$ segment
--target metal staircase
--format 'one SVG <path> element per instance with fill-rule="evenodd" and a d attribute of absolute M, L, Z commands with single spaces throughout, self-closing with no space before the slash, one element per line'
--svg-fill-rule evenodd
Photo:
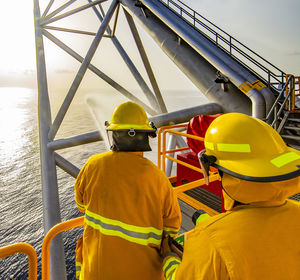
<path fill-rule="evenodd" d="M 288 145 L 296 149 L 300 150 L 300 109 L 299 112 L 292 112 L 286 111 L 283 119 L 282 120 L 282 124 L 284 124 L 280 126 L 278 130 L 282 137 Z"/>
<path fill-rule="evenodd" d="M 300 108 L 296 105 L 298 104 L 300 77 L 295 77 L 292 75 L 287 75 L 287 81 L 283 87 L 280 93 L 277 97 L 267 117 L 267 120 L 273 119 L 272 124 L 271 122 L 272 127 L 276 129 L 280 134 L 286 143 L 290 146 L 299 150 L 300 150 Z"/>
<path fill-rule="evenodd" d="M 213 23 L 191 8 L 179 0 L 157 0 L 167 7 L 179 17 L 212 42 L 224 52 L 249 71 L 276 93 L 279 85 L 285 83 L 286 73 L 258 54 L 249 48 L 244 44 Z"/>
<path fill-rule="evenodd" d="M 253 51 L 237 40 L 220 28 L 189 7 L 179 0 L 158 0 L 183 20 L 208 39 L 224 52 L 249 71 L 272 90 L 276 99 L 265 119 L 265 121 L 278 131 L 286 143 L 293 148 L 300 150 L 300 95 L 299 97 L 300 78 L 287 74 Z M 296 105 L 297 97 L 299 103 Z"/>

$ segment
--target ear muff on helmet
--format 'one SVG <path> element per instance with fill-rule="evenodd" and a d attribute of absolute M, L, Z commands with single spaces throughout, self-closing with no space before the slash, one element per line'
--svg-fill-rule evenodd
<path fill-rule="evenodd" d="M 149 144 L 149 140 L 148 135 L 146 132 L 134 131 L 130 131 L 126 130 L 128 131 L 108 131 L 110 144 L 111 144 L 111 150 L 116 151 L 136 152 L 139 151 L 143 152 L 144 151 L 151 151 L 151 148 Z"/>
<path fill-rule="evenodd" d="M 156 131 L 149 132 L 148 135 L 149 137 L 154 138 L 157 136 L 157 129 L 153 122 L 149 122 L 149 125 Z"/>

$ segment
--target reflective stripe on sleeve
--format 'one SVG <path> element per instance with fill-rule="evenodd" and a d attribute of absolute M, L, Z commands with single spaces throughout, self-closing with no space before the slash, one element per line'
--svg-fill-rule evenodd
<path fill-rule="evenodd" d="M 76 279 L 79 279 L 81 271 L 81 265 L 83 265 L 79 262 L 77 261 L 75 262 L 76 270 Z"/>
<path fill-rule="evenodd" d="M 150 244 L 160 245 L 162 237 L 163 230 L 160 230 L 153 227 L 143 227 L 131 225 L 124 223 L 120 221 L 107 218 L 101 216 L 97 214 L 93 213 L 86 209 L 85 216 L 85 223 L 95 229 L 99 230 L 102 234 L 112 236 L 117 236 L 131 242 L 137 243 L 142 245 L 146 245 Z"/>
<path fill-rule="evenodd" d="M 179 259 L 178 259 L 174 257 L 169 257 L 171 258 L 168 258 L 163 267 L 163 270 L 165 275 L 165 279 L 168 280 L 175 279 L 175 275 L 177 268 L 180 263 Z"/>
<path fill-rule="evenodd" d="M 272 164 L 279 168 L 295 160 L 300 159 L 300 155 L 294 152 L 289 152 L 272 159 L 271 162 Z"/>
<path fill-rule="evenodd" d="M 165 236 L 170 235 L 170 236 L 174 236 L 177 235 L 177 234 L 179 230 L 179 229 L 167 227 L 164 227 L 163 230 Z"/>
<path fill-rule="evenodd" d="M 251 149 L 249 144 L 232 144 L 218 143 L 217 146 L 218 151 L 229 152 L 251 152 Z"/>

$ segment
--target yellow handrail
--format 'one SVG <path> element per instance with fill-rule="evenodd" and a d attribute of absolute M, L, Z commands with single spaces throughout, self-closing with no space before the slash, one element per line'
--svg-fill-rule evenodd
<path fill-rule="evenodd" d="M 42 248 L 42 279 L 45 280 L 49 280 L 50 278 L 50 258 L 49 260 L 50 255 L 49 248 L 50 248 L 50 244 L 53 238 L 58 234 L 64 231 L 66 231 L 76 227 L 82 226 L 84 222 L 84 216 L 76 218 L 66 221 L 62 222 L 52 227 L 46 235 L 43 241 Z"/>
<path fill-rule="evenodd" d="M 35 250 L 30 244 L 21 242 L 22 243 L 18 243 L 0 248 L 0 258 L 5 258 L 17 253 L 22 253 L 27 255 L 28 257 L 28 279 L 31 280 L 36 280 L 37 278 L 37 254 Z"/>

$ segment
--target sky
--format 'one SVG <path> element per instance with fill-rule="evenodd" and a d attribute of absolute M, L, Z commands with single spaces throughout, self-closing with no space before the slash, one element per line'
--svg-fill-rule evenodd
<path fill-rule="evenodd" d="M 296 75 L 300 75 L 300 38 L 298 29 L 299 25 L 298 15 L 300 10 L 300 0 L 294 0 L 251 0 L 182 0 L 188 5 L 243 43 L 286 72 Z M 33 0 L 16 0 L 14 1 L 2 1 L 0 12 L 0 28 L 1 34 L 0 57 L 0 87 L 7 86 L 21 86 L 32 87 L 36 85 L 35 62 L 34 29 L 33 22 Z M 160 87 L 167 89 L 194 88 L 189 81 L 169 60 L 161 51 L 147 34 L 142 32 L 141 36 L 153 67 L 155 73 L 159 73 L 158 80 Z M 136 88 L 133 79 L 115 51 L 104 38 L 100 43 L 101 51 L 96 57 L 101 61 L 103 71 L 129 88 Z M 78 70 L 79 64 L 66 56 L 62 51 L 56 51 L 52 44 L 45 39 L 45 49 L 49 71 L 49 77 L 52 73 L 58 85 L 64 81 L 67 76 L 71 79 Z M 117 26 L 117 36 L 129 46 L 124 46 L 129 54 L 135 57 L 136 53 L 132 39 L 128 42 L 128 33 L 124 32 L 122 19 Z M 90 43 L 89 39 L 73 46 L 75 50 L 84 54 Z M 85 29 L 95 31 L 95 21 L 81 15 L 85 18 L 77 22 L 85 22 Z M 97 83 L 93 75 L 89 73 L 90 85 Z M 49 0 L 40 0 L 41 8 L 47 4 Z M 63 39 L 72 42 L 68 35 L 64 35 Z M 56 0 L 56 3 L 63 3 L 68 1 Z M 96 85 L 106 87 L 103 83 Z M 136 66 L 142 67 L 139 61 Z M 79 0 L 79 4 L 87 1 Z"/>

